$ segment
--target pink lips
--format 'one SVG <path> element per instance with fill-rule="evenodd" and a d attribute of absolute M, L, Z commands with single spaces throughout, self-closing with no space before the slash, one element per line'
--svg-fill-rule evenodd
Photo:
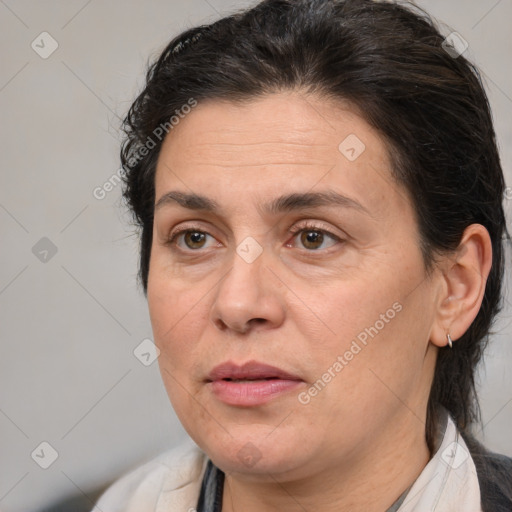
<path fill-rule="evenodd" d="M 265 404 L 274 398 L 295 388 L 303 382 L 299 377 L 272 366 L 261 363 L 251 361 L 240 366 L 231 362 L 227 362 L 215 367 L 209 375 L 206 382 L 218 399 L 230 405 L 247 406 L 253 406 Z"/>

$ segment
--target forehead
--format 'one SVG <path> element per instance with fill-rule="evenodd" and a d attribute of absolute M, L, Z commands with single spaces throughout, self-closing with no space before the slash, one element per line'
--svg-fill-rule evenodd
<path fill-rule="evenodd" d="M 378 206 L 389 208 L 396 199 L 395 194 L 405 196 L 392 179 L 388 151 L 382 138 L 350 105 L 296 92 L 288 92 L 259 97 L 242 103 L 214 100 L 200 103 L 174 127 L 163 143 L 158 162 L 155 182 L 157 199 L 170 188 L 178 188 L 185 192 L 209 192 L 222 201 L 242 201 L 242 189 L 256 191 L 260 197 L 276 194 L 286 187 L 288 192 L 303 192 L 321 185 L 351 196 L 364 198 Z M 388 199 L 385 203 L 375 201 L 385 195 Z"/>
<path fill-rule="evenodd" d="M 338 157 L 338 145 L 347 136 L 357 131 L 366 137 L 371 136 L 371 145 L 381 144 L 377 136 L 361 117 L 355 113 L 355 109 L 346 104 L 293 92 L 267 95 L 238 103 L 221 100 L 208 100 L 201 103 L 175 127 L 164 143 L 164 148 L 173 149 L 179 147 L 180 154 L 187 153 L 187 157 L 199 157 L 205 152 L 220 159 L 243 159 L 250 145 L 258 146 L 257 150 L 250 154 L 251 160 L 260 155 L 261 162 L 270 161 L 276 156 L 291 160 L 305 158 L 313 163 L 320 162 Z"/>

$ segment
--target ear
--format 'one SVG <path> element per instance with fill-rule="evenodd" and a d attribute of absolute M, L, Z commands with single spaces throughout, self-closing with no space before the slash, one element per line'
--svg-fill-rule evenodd
<path fill-rule="evenodd" d="M 465 229 L 462 239 L 455 253 L 445 257 L 439 265 L 441 285 L 439 289 L 437 313 L 430 335 L 430 340 L 434 345 L 441 347 L 448 344 L 447 333 L 454 342 L 465 333 L 478 314 L 483 298 L 486 284 L 492 263 L 492 246 L 489 234 L 485 227 L 479 224 L 473 224 Z"/>

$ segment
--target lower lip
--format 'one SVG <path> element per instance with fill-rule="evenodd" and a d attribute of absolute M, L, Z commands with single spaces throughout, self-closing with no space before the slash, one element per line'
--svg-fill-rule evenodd
<path fill-rule="evenodd" d="M 279 379 L 273 379 L 269 380 L 245 381 L 240 382 L 221 380 L 214 381 L 209 383 L 211 389 L 218 399 L 229 405 L 250 406 L 262 405 L 277 397 L 293 390 L 302 384 L 303 381 Z"/>

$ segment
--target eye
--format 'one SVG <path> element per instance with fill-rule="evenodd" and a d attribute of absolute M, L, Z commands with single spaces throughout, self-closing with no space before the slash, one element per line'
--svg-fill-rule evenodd
<path fill-rule="evenodd" d="M 318 251 L 322 249 L 327 249 L 343 241 L 339 237 L 324 229 L 314 224 L 307 224 L 290 231 L 294 239 L 298 239 L 302 247 L 308 251 Z M 198 228 L 190 227 L 185 227 L 172 232 L 165 245 L 174 246 L 183 251 L 196 251 L 214 246 L 215 238 L 206 232 Z M 287 244 L 287 246 L 295 246 L 295 244 Z M 212 240 L 208 246 L 208 239 Z"/>
<path fill-rule="evenodd" d="M 310 251 L 316 251 L 320 249 L 327 249 L 337 243 L 342 241 L 340 238 L 326 230 L 312 224 L 308 224 L 297 228 L 292 231 L 293 238 L 298 238 L 302 247 Z"/>
<path fill-rule="evenodd" d="M 199 229 L 189 228 L 183 228 L 171 234 L 168 241 L 167 240 L 166 245 L 174 245 L 183 250 L 197 250 L 207 247 L 207 242 L 208 238 L 214 239 L 211 235 Z"/>

